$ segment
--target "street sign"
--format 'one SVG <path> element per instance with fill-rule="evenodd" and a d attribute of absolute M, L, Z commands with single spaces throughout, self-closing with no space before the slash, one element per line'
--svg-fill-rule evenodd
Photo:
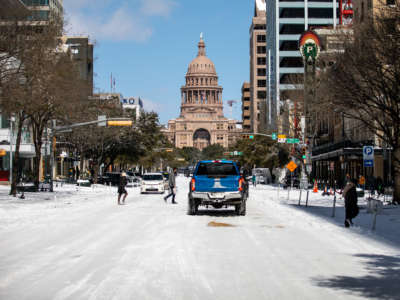
<path fill-rule="evenodd" d="M 286 141 L 286 143 L 291 144 L 299 143 L 299 139 L 291 138 L 287 138 Z"/>
<path fill-rule="evenodd" d="M 278 135 L 278 143 L 286 143 L 286 135 Z"/>
<path fill-rule="evenodd" d="M 107 116 L 105 115 L 99 115 L 98 117 L 98 121 L 105 121 L 103 122 L 99 122 L 98 125 L 100 127 L 105 127 L 107 124 L 107 120 L 106 122 Z"/>
<path fill-rule="evenodd" d="M 374 165 L 374 150 L 373 146 L 364 146 L 363 149 L 363 156 L 364 166 L 367 167 L 373 167 Z"/>
<path fill-rule="evenodd" d="M 297 168 L 297 164 L 294 162 L 292 161 L 288 163 L 286 167 L 290 172 L 292 172 Z"/>
<path fill-rule="evenodd" d="M 277 134 L 276 133 L 272 133 L 272 140 L 277 140 Z"/>

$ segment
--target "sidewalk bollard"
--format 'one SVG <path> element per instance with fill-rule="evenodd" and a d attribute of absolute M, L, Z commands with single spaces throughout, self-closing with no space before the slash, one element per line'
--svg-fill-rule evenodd
<path fill-rule="evenodd" d="M 335 192 L 333 204 L 332 218 L 336 217 L 335 216 L 335 212 L 336 200 L 336 194 Z"/>
<path fill-rule="evenodd" d="M 374 199 L 368 199 L 368 208 L 369 212 L 373 212 L 373 221 L 372 230 L 374 231 L 376 228 L 376 222 L 377 216 L 383 209 L 383 205 L 382 201 Z"/>
<path fill-rule="evenodd" d="M 308 207 L 309 191 L 310 190 L 307 190 L 306 201 L 306 207 Z"/>
<path fill-rule="evenodd" d="M 298 205 L 300 206 L 301 204 L 302 190 L 301 188 L 300 191 L 300 192 Z"/>

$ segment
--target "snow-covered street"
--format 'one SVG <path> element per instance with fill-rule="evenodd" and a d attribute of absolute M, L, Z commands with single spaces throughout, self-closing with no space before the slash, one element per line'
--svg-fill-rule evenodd
<path fill-rule="evenodd" d="M 356 225 L 348 230 L 343 225 L 343 202 L 339 199 L 335 218 L 331 218 L 330 200 L 319 195 L 310 195 L 310 207 L 304 207 L 304 194 L 302 206 L 297 206 L 299 191 L 292 191 L 287 202 L 287 191 L 268 186 L 251 187 L 246 216 L 235 216 L 233 210 L 200 209 L 199 216 L 187 216 L 188 178 L 178 176 L 177 180 L 178 188 L 177 205 L 166 204 L 160 195 L 140 195 L 138 187 L 130 188 L 126 205 L 116 205 L 116 188 L 99 186 L 94 189 L 69 185 L 58 187 L 56 193 L 27 194 L 24 200 L 7 196 L 7 187 L 0 188 L 0 300 L 41 299 L 210 299 L 400 299 L 400 216 L 398 207 L 387 210 L 378 218 L 376 233 L 369 229 L 373 217 L 362 209 L 355 221 Z"/>

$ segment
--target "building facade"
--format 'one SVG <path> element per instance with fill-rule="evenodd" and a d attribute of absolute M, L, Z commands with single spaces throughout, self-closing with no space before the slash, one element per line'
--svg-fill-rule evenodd
<path fill-rule="evenodd" d="M 241 93 L 242 91 L 242 96 L 241 100 L 242 104 L 241 109 L 242 107 L 242 124 L 243 132 L 248 133 L 252 132 L 251 129 L 251 122 L 250 118 L 251 112 L 251 107 L 250 88 L 250 84 L 249 82 L 245 82 L 242 86 Z"/>
<path fill-rule="evenodd" d="M 141 98 L 139 97 L 131 97 L 127 99 L 122 99 L 122 107 L 125 111 L 129 111 L 133 112 L 136 118 L 137 121 L 143 112 L 144 111 L 143 106 L 143 102 Z"/>
<path fill-rule="evenodd" d="M 93 64 L 94 58 L 93 54 L 94 48 L 93 44 L 90 42 L 89 37 L 83 37 L 63 36 L 62 38 L 63 44 L 67 46 L 71 54 L 71 58 L 75 64 L 78 69 L 81 79 L 87 81 L 88 95 L 92 95 L 93 91 Z"/>
<path fill-rule="evenodd" d="M 276 0 L 272 0 L 267 2 L 267 8 L 266 13 L 267 17 L 267 51 L 267 108 L 267 126 L 272 131 L 277 131 L 279 122 L 278 118 L 280 111 L 281 101 L 285 99 L 285 91 L 295 90 L 304 88 L 301 84 L 296 84 L 294 77 L 302 83 L 301 79 L 304 73 L 303 61 L 300 53 L 298 49 L 298 42 L 302 33 L 310 29 L 321 28 L 335 28 L 340 22 L 339 1 L 333 0 L 320 0 L 316 1 L 298 0 L 286 1 Z"/>
<path fill-rule="evenodd" d="M 265 110 L 261 109 L 264 107 L 267 96 L 266 87 L 267 86 L 266 81 L 266 5 L 265 0 L 256 0 L 255 3 L 254 17 L 252 19 L 252 23 L 249 30 L 250 36 L 250 104 L 251 102 L 250 110 L 251 132 L 258 132 L 264 129 L 262 127 L 262 119 L 265 118 Z"/>
<path fill-rule="evenodd" d="M 222 87 L 218 85 L 218 77 L 215 68 L 214 63 L 206 56 L 205 43 L 201 36 L 198 46 L 198 55 L 189 65 L 185 78 L 186 83 L 181 88 L 181 110 L 179 118 L 168 121 L 168 127 L 164 132 L 168 138 L 177 148 L 190 147 L 194 147 L 201 150 L 212 144 L 219 144 L 224 147 L 227 147 L 235 142 L 241 130 L 236 128 L 236 120 L 230 120 L 224 117 L 223 112 Z"/>
<path fill-rule="evenodd" d="M 63 0 L 23 0 L 24 4 L 33 12 L 29 18 L 30 21 L 39 21 L 44 22 L 48 21 L 53 17 L 58 17 L 63 18 Z"/>

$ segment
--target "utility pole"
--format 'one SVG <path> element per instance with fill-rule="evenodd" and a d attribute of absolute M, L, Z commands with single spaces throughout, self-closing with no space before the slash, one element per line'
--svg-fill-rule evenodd
<path fill-rule="evenodd" d="M 306 146 L 309 135 L 310 121 L 309 110 L 309 106 L 310 102 L 313 102 L 315 96 L 315 92 L 316 62 L 320 52 L 320 42 L 319 38 L 316 33 L 310 30 L 306 30 L 301 36 L 299 42 L 299 50 L 303 58 L 304 68 L 304 85 L 303 108 L 302 130 L 303 132 L 303 147 L 306 147 L 305 155 L 307 159 L 306 160 L 306 164 L 303 164 L 303 172 L 307 170 L 306 165 L 310 165 L 311 163 L 308 158 L 310 157 L 310 149 Z"/>

